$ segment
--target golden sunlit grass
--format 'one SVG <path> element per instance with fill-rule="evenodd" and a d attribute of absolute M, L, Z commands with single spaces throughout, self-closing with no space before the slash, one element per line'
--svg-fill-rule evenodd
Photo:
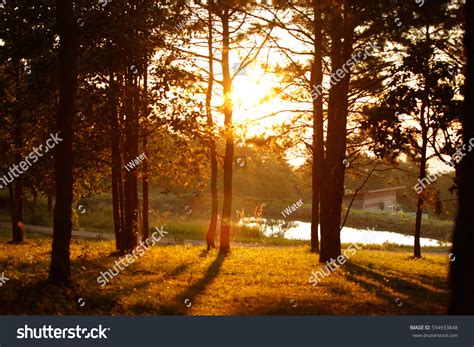
<path fill-rule="evenodd" d="M 115 245 L 111 242 L 73 240 L 72 245 L 72 261 L 73 284 L 66 288 L 59 288 L 46 282 L 50 255 L 50 240 L 31 236 L 27 244 L 17 245 L 7 245 L 8 235 L 3 231 L 0 235 L 0 269 L 10 280 L 0 288 L 0 314 L 76 314 L 149 315 L 172 314 L 195 315 L 336 314 L 355 315 L 444 314 L 447 303 L 447 276 L 448 258 L 444 255 L 429 254 L 422 260 L 411 260 L 409 251 L 359 250 L 344 267 L 331 274 L 315 287 L 307 282 L 312 272 L 319 267 L 316 256 L 310 253 L 307 247 L 235 247 L 227 257 L 219 256 L 215 250 L 208 253 L 200 246 L 156 246 L 118 275 L 103 289 L 96 281 L 99 273 L 113 266 L 117 257 L 112 255 Z"/>

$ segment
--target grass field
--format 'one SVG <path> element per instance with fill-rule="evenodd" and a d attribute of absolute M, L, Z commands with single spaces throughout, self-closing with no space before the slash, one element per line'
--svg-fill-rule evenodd
<path fill-rule="evenodd" d="M 430 253 L 420 260 L 412 260 L 410 250 L 358 250 L 345 265 L 331 274 L 315 287 L 308 283 L 311 273 L 321 267 L 316 257 L 306 246 L 234 247 L 228 256 L 219 256 L 215 250 L 208 253 L 202 246 L 178 245 L 158 245 L 150 249 L 146 254 L 120 273 L 105 288 L 96 283 L 100 272 L 112 268 L 117 258 L 113 242 L 73 240 L 71 245 L 73 282 L 66 288 L 60 288 L 46 282 L 50 257 L 51 240 L 42 236 L 31 234 L 26 244 L 8 245 L 9 233 L 3 230 L 0 234 L 0 275 L 3 271 L 9 280 L 0 289 L 0 314 L 75 315 L 265 315 L 437 315 L 445 313 L 448 299 L 447 273 L 449 260 L 446 254 Z"/>

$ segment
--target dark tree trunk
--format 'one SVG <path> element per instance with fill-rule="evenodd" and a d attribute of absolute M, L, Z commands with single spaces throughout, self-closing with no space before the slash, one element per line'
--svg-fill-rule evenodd
<path fill-rule="evenodd" d="M 232 106 L 231 93 L 232 83 L 230 75 L 229 66 L 229 9 L 224 9 L 221 17 L 222 23 L 222 61 L 223 81 L 224 103 L 224 115 L 225 147 L 223 188 L 224 195 L 223 200 L 222 218 L 220 240 L 220 253 L 228 253 L 230 250 L 230 240 L 232 197 L 232 183 L 233 167 L 234 145 L 233 141 Z"/>
<path fill-rule="evenodd" d="M 414 258 L 421 258 L 421 246 L 420 241 L 421 231 L 422 217 L 424 201 L 424 191 L 417 195 L 417 204 L 415 225 L 414 236 Z M 428 143 L 426 126 L 424 121 L 424 117 L 425 107 L 422 105 L 421 116 L 422 138 L 422 142 L 421 155 L 419 177 L 420 181 L 426 177 L 427 157 L 427 141 Z"/>
<path fill-rule="evenodd" d="M 209 78 L 206 96 L 206 108 L 207 126 L 210 132 L 209 145 L 210 154 L 211 172 L 210 186 L 211 196 L 211 213 L 209 226 L 206 238 L 207 246 L 208 249 L 215 247 L 215 238 L 217 226 L 218 208 L 217 176 L 218 172 L 218 166 L 216 146 L 215 139 L 213 133 L 214 124 L 213 121 L 211 104 L 212 100 L 213 84 L 214 80 L 213 65 L 213 56 L 212 13 L 209 9 L 208 29 L 209 33 L 208 40 L 209 68 Z"/>
<path fill-rule="evenodd" d="M 319 237 L 318 232 L 319 226 L 320 204 L 320 189 L 323 179 L 322 174 L 324 170 L 324 132 L 323 103 L 323 95 L 319 95 L 315 93 L 313 98 L 313 127 L 312 150 L 312 198 L 311 221 L 311 251 L 319 254 Z M 311 88 L 313 90 L 322 84 L 323 79 L 322 58 L 323 54 L 322 49 L 322 24 L 320 4 L 313 3 L 314 19 L 313 23 L 314 43 L 314 59 L 311 74 Z"/>
<path fill-rule="evenodd" d="M 11 206 L 12 216 L 12 243 L 20 243 L 24 241 L 23 210 L 23 178 L 20 174 L 11 184 L 14 188 L 13 206 Z M 16 116 L 14 120 L 14 130 L 15 164 L 18 165 L 22 160 L 22 148 L 23 144 L 22 127 L 22 112 L 19 104 L 21 99 L 19 63 L 17 63 L 15 68 L 16 80 Z"/>
<path fill-rule="evenodd" d="M 211 189 L 211 213 L 210 222 L 206 238 L 207 244 L 208 249 L 215 247 L 215 238 L 217 226 L 218 212 L 218 203 L 217 180 L 218 170 L 217 153 L 216 148 L 215 141 L 212 137 L 210 147 L 211 174 L 210 191 Z"/>
<path fill-rule="evenodd" d="M 429 69 L 429 55 L 425 59 L 425 66 L 423 74 L 424 78 L 424 95 L 420 112 L 420 120 L 422 144 L 421 149 L 421 153 L 419 177 L 420 181 L 425 179 L 427 171 L 427 153 L 428 139 L 429 117 L 429 105 L 431 78 L 430 79 L 431 72 Z M 421 247 L 420 242 L 422 221 L 422 217 L 424 201 L 424 194 L 422 191 L 417 197 L 417 205 L 414 235 L 414 258 L 421 258 Z M 430 33 L 430 24 L 427 23 L 425 27 L 425 37 L 427 46 L 431 46 Z"/>
<path fill-rule="evenodd" d="M 143 221 L 142 240 L 144 241 L 148 239 L 149 235 L 149 183 L 148 185 L 149 178 L 148 159 L 143 162 L 142 190 L 143 196 Z M 148 115 L 148 67 L 145 63 L 144 72 L 144 85 L 143 116 L 144 124 L 146 124 L 146 119 Z M 143 151 L 146 154 L 146 158 L 148 158 L 147 143 L 147 129 L 145 128 L 143 132 Z"/>
<path fill-rule="evenodd" d="M 145 241 L 149 236 L 149 188 L 148 179 L 149 181 L 148 174 L 148 164 L 146 159 L 143 163 L 143 175 L 142 180 L 143 180 L 142 184 L 143 196 L 143 221 L 142 240 Z M 147 136 L 145 133 L 143 136 L 143 149 L 146 154 L 147 151 Z"/>
<path fill-rule="evenodd" d="M 455 227 L 452 254 L 455 258 L 451 263 L 450 275 L 451 291 L 451 297 L 449 311 L 450 314 L 463 315 L 470 315 L 474 314 L 474 253 L 471 248 L 474 243 L 474 234 L 473 230 L 474 220 L 474 215 L 472 212 L 472 199 L 474 192 L 474 152 L 470 151 L 461 163 L 459 179 L 459 210 Z M 474 64 L 474 32 L 473 28 L 474 24 L 474 1 L 466 0 L 466 7 L 467 14 L 466 23 L 466 35 L 465 40 L 467 59 L 467 72 L 465 102 L 463 115 L 464 137 L 465 144 L 474 137 Z"/>
<path fill-rule="evenodd" d="M 56 201 L 54 212 L 54 225 L 52 249 L 49 277 L 51 281 L 63 283 L 70 280 L 70 246 L 72 222 L 71 221 L 73 196 L 73 156 L 72 145 L 73 135 L 72 126 L 75 104 L 77 77 L 77 62 L 78 40 L 73 10 L 73 0 L 56 0 L 56 14 L 57 28 L 60 39 L 59 54 L 60 67 L 59 72 L 59 107 L 57 115 L 57 127 L 62 140 L 55 149 L 55 167 Z"/>
<path fill-rule="evenodd" d="M 112 203 L 113 211 L 114 231 L 116 243 L 116 250 L 120 250 L 123 248 L 121 240 L 122 236 L 122 228 L 120 216 L 119 199 L 118 190 L 118 186 L 120 183 L 118 179 L 117 170 L 112 162 L 112 178 L 111 182 L 112 186 Z M 114 154 L 111 155 L 114 156 Z"/>
<path fill-rule="evenodd" d="M 118 169 L 117 173 L 118 177 L 118 185 L 119 203 L 120 219 L 122 235 L 122 243 L 123 241 L 123 235 L 125 231 L 125 202 L 124 185 L 123 164 L 122 160 L 123 158 L 120 149 L 118 155 L 119 162 L 117 167 Z M 122 140 L 121 129 L 119 119 L 119 114 L 117 114 L 117 121 L 118 139 L 119 149 L 126 147 Z M 124 74 L 118 74 L 118 84 L 125 92 L 124 83 Z M 123 99 L 126 99 L 124 91 Z"/>
<path fill-rule="evenodd" d="M 338 257 L 341 253 L 340 228 L 344 190 L 344 179 L 345 167 L 343 163 L 346 149 L 346 131 L 348 111 L 348 93 L 350 73 L 347 73 L 339 82 L 332 86 L 329 94 L 328 117 L 328 125 L 326 145 L 326 153 L 324 167 L 324 176 L 325 180 L 322 186 L 321 203 L 321 239 L 320 262 L 325 262 Z M 337 71 L 351 55 L 354 31 L 354 27 L 349 6 L 345 6 L 343 16 L 341 6 L 335 6 L 332 11 L 330 34 L 332 39 L 331 54 L 331 64 L 333 74 Z"/>
<path fill-rule="evenodd" d="M 125 183 L 124 187 L 125 207 L 125 220 L 124 247 L 122 251 L 126 252 L 130 251 L 137 246 L 138 242 L 138 191 L 137 168 L 125 169 Z M 138 142 L 139 128 L 138 115 L 136 107 L 137 97 L 136 98 L 137 88 L 137 83 L 136 78 L 130 70 L 126 78 L 126 89 L 127 97 L 125 129 L 125 164 L 137 158 L 138 154 Z"/>
<path fill-rule="evenodd" d="M 422 215 L 423 209 L 424 199 L 421 195 L 422 193 L 418 196 L 417 201 L 416 216 L 414 234 L 414 258 L 421 258 L 421 246 L 420 241 L 421 231 Z M 420 174 L 420 178 L 422 177 Z"/>
<path fill-rule="evenodd" d="M 111 108 L 110 112 L 111 118 L 111 155 L 112 187 L 112 201 L 113 211 L 114 229 L 116 244 L 116 250 L 123 250 L 123 230 L 124 226 L 121 217 L 123 213 L 122 209 L 123 201 L 120 193 L 123 185 L 122 178 L 122 162 L 120 148 L 120 130 L 118 108 L 118 86 L 114 79 L 113 73 L 111 73 L 110 80 L 110 98 Z"/>
<path fill-rule="evenodd" d="M 23 198 L 24 194 L 23 183 L 22 177 L 20 175 L 15 181 L 14 204 L 14 217 L 13 224 L 12 243 L 20 243 L 24 241 L 24 236 L 23 213 Z M 17 154 L 16 159 L 17 164 L 22 161 L 21 154 Z"/>
<path fill-rule="evenodd" d="M 325 176 L 325 181 L 322 187 L 321 206 L 321 239 L 320 262 L 325 262 L 329 260 L 334 259 L 340 254 L 340 248 L 338 245 L 336 232 L 339 233 L 338 203 L 339 197 L 342 193 L 341 188 L 338 183 L 343 160 L 337 150 L 337 141 L 342 141 L 346 134 L 341 134 L 338 128 L 338 105 L 342 100 L 342 91 L 340 83 L 332 86 L 329 93 L 328 116 L 328 124 L 326 144 Z M 341 35 L 340 28 L 336 28 L 339 17 L 338 9 L 333 9 L 333 18 L 331 18 L 331 26 L 330 30 L 331 40 L 331 58 L 332 74 L 339 69 L 342 64 L 341 59 Z"/>

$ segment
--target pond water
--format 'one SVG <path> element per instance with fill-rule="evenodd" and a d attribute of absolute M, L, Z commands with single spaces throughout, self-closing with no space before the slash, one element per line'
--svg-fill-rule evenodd
<path fill-rule="evenodd" d="M 386 243 L 391 243 L 399 245 L 404 245 L 413 246 L 415 237 L 393 232 L 372 230 L 373 229 L 357 229 L 348 227 L 344 227 L 341 232 L 341 243 L 375 244 L 380 245 Z M 263 228 L 265 236 L 278 235 L 290 239 L 310 240 L 311 223 L 307 222 L 295 221 L 272 220 L 249 218 L 240 220 L 240 224 L 251 226 L 258 226 Z M 450 246 L 450 242 L 443 242 L 428 238 L 421 238 L 420 241 L 422 247 L 430 246 L 435 247 Z"/>

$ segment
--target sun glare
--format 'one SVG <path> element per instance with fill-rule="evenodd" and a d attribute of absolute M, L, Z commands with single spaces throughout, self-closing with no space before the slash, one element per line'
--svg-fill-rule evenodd
<path fill-rule="evenodd" d="M 232 95 L 232 99 L 234 112 L 234 117 L 236 122 L 245 122 L 249 120 L 253 120 L 263 116 L 271 111 L 279 102 L 276 98 L 273 90 L 274 82 L 260 71 L 247 69 L 245 72 L 239 75 L 234 79 Z"/>

